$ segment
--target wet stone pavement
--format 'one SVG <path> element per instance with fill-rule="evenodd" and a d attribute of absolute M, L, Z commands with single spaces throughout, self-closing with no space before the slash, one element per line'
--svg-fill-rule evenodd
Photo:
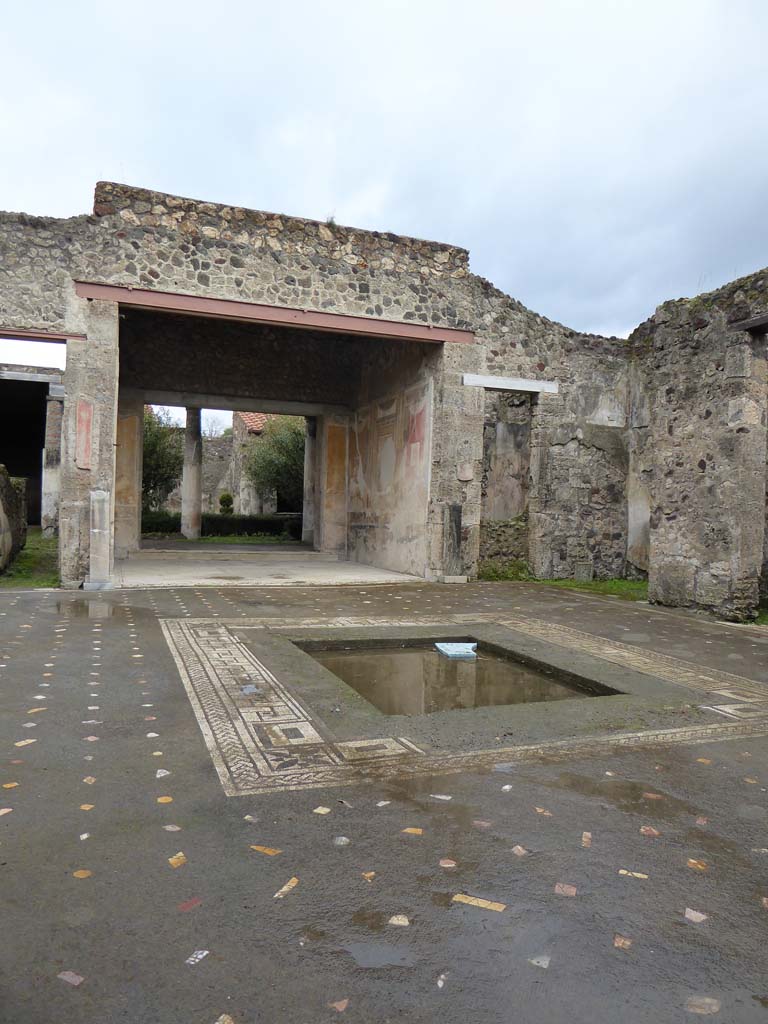
<path fill-rule="evenodd" d="M 344 1020 L 372 1022 L 688 1021 L 704 1015 L 729 1024 L 768 1020 L 768 980 L 764 939 L 768 916 L 768 738 L 756 733 L 718 742 L 701 742 L 484 763 L 482 770 L 362 779 L 356 784 L 227 796 L 159 620 L 320 619 L 367 615 L 413 620 L 425 615 L 476 614 L 529 616 L 768 686 L 768 629 L 730 627 L 642 606 L 528 586 L 490 584 L 456 588 L 420 586 L 261 591 L 221 588 L 79 595 L 59 592 L 0 594 L 0 776 L 0 863 L 4 938 L 0 946 L 0 1020 L 5 1024 L 237 1024 Z"/>

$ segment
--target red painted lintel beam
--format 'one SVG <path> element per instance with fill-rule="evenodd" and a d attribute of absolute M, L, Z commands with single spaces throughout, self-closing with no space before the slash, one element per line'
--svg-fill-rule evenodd
<path fill-rule="evenodd" d="M 400 340 L 433 343 L 453 342 L 473 343 L 475 339 L 473 331 L 351 315 L 282 307 L 224 299 L 219 299 L 144 289 L 75 281 L 76 294 L 82 298 L 112 301 L 128 307 L 244 321 L 259 322 L 274 325 Z"/>

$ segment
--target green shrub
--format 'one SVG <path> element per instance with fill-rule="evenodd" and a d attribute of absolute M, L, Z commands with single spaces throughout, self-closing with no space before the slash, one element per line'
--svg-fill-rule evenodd
<path fill-rule="evenodd" d="M 294 539 L 301 539 L 301 515 L 291 517 L 272 515 L 246 516 L 226 514 L 204 513 L 202 517 L 201 530 L 202 536 L 222 536 L 264 534 L 278 536 L 285 534 Z M 179 534 L 181 529 L 181 517 L 179 513 L 156 512 L 145 511 L 142 516 L 142 532 L 156 534 Z"/>
<path fill-rule="evenodd" d="M 223 492 L 219 497 L 219 512 L 223 515 L 233 515 L 233 497 L 231 493 Z"/>
<path fill-rule="evenodd" d="M 163 511 L 153 511 L 145 509 L 142 512 L 141 528 L 143 533 L 156 533 L 160 534 L 169 533 L 179 533 L 181 526 L 181 517 L 179 513 L 171 513 Z"/>
<path fill-rule="evenodd" d="M 201 531 L 203 536 L 219 536 L 263 534 L 280 535 L 286 531 L 289 520 L 282 516 L 272 515 L 247 516 L 239 515 L 224 515 L 212 513 L 204 513 L 202 517 L 202 526 Z"/>
<path fill-rule="evenodd" d="M 300 541 L 302 537 L 302 518 L 300 517 L 293 517 L 285 521 L 285 526 L 284 533 L 292 540 Z"/>

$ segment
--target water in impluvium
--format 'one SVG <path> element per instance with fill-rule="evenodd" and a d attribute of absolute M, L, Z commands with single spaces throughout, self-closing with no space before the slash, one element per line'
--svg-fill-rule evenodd
<path fill-rule="evenodd" d="M 313 651 L 312 656 L 382 712 L 393 715 L 419 715 L 449 710 L 588 697 L 594 695 L 550 673 L 479 648 L 476 659 L 456 660 L 445 657 L 431 645 L 420 647 L 388 648 L 361 648 Z"/>

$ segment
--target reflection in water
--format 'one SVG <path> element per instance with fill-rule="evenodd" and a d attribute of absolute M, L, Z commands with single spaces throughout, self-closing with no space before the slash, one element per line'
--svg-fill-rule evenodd
<path fill-rule="evenodd" d="M 312 656 L 385 714 L 419 715 L 448 710 L 587 697 L 588 693 L 557 679 L 552 675 L 480 649 L 476 660 L 454 660 L 441 655 L 431 646 L 423 648 L 364 649 L 313 651 Z"/>
<path fill-rule="evenodd" d="M 93 619 L 112 617 L 115 613 L 115 606 L 110 602 L 100 599 L 74 598 L 76 599 L 66 599 L 57 601 L 56 608 L 61 613 L 76 616 L 86 616 Z"/>

